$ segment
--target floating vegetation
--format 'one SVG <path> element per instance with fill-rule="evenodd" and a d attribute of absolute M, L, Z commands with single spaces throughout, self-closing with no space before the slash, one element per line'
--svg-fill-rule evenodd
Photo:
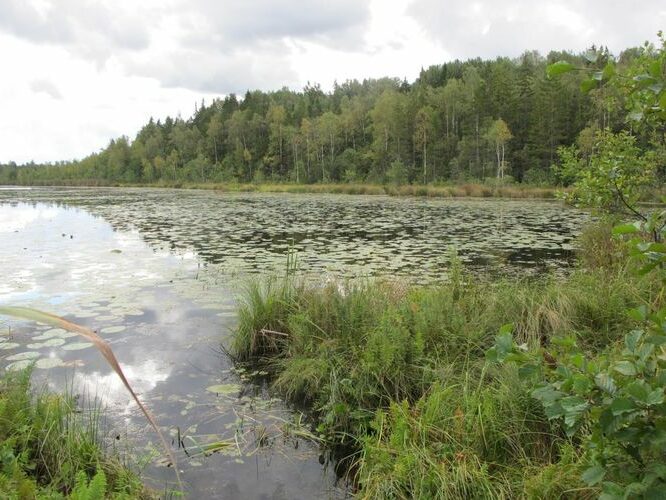
<path fill-rule="evenodd" d="M 213 385 L 206 388 L 207 391 L 212 393 L 226 395 L 237 393 L 241 390 L 241 386 L 237 384 L 216 384 L 218 385 Z"/>
<path fill-rule="evenodd" d="M 12 355 L 5 358 L 8 361 L 15 361 L 32 360 L 40 357 L 40 353 L 33 351 L 29 351 L 27 352 L 23 352 Z M 0 314 L 2 314 L 2 310 L 0 307 Z"/>
<path fill-rule="evenodd" d="M 104 328 L 101 331 L 102 333 L 109 334 L 122 332 L 126 330 L 126 326 L 120 325 L 118 326 L 112 326 Z"/>
<path fill-rule="evenodd" d="M 177 197 L 167 190 L 98 189 L 90 190 L 63 189 L 55 191 L 22 191 L 19 199 L 27 201 L 64 201 L 104 218 L 118 231 L 135 231 L 158 252 L 174 253 L 196 265 L 195 256 L 227 273 L 271 271 L 283 265 L 284 257 L 291 245 L 298 251 L 301 270 L 314 273 L 330 272 L 338 276 L 390 274 L 411 277 L 416 270 L 423 281 L 440 278 L 448 265 L 447 249 L 454 245 L 467 266 L 494 266 L 510 271 L 562 267 L 571 261 L 574 237 L 588 215 L 559 203 L 528 200 L 466 200 L 354 196 L 269 194 L 263 193 L 236 194 L 199 191 L 179 191 Z M 78 266 L 92 277 L 108 269 L 116 269 L 127 253 L 136 256 L 131 240 L 121 240 L 124 245 L 118 258 L 110 258 L 109 253 L 120 249 L 119 240 L 103 241 L 90 253 L 76 255 Z M 118 279 L 130 278 L 133 287 L 162 275 L 161 270 L 152 268 L 151 262 L 141 261 L 130 275 L 118 269 Z M 190 285 L 174 281 L 160 284 L 167 288 Z M 17 195 L 0 193 L 0 204 L 5 197 Z M 193 288 L 185 293 L 198 294 Z"/>
<path fill-rule="evenodd" d="M 75 343 L 70 343 L 63 346 L 62 347 L 63 350 L 70 351 L 80 350 L 89 348 L 93 346 L 93 344 L 89 342 L 73 342 Z"/>
<path fill-rule="evenodd" d="M 141 401 L 127 379 L 115 355 L 107 343 L 94 332 L 87 328 L 67 321 L 57 316 L 32 309 L 19 307 L 10 307 L 2 306 L 0 310 L 1 315 L 24 319 L 50 325 L 55 325 L 60 328 L 77 334 L 91 341 L 99 351 L 120 379 L 162 442 L 166 455 L 174 466 L 175 473 L 180 484 L 180 477 L 178 467 L 174 456 L 151 413 Z M 39 357 L 39 353 L 31 352 L 25 352 L 8 357 L 7 360 L 28 361 Z M 62 364 L 62 360 L 48 362 L 43 359 L 42 367 L 47 368 L 53 364 Z"/>
<path fill-rule="evenodd" d="M 60 358 L 54 357 L 49 357 L 47 358 L 41 358 L 35 362 L 35 367 L 41 369 L 49 369 L 61 366 L 64 366 L 64 362 Z"/>
<path fill-rule="evenodd" d="M 173 435 L 173 444 L 182 439 L 178 460 L 186 467 L 205 468 L 208 475 L 203 486 L 192 484 L 193 497 L 207 497 L 207 488 L 237 481 L 242 490 L 255 483 L 255 466 L 269 477 L 278 470 L 287 497 L 324 497 L 336 480 L 330 473 L 320 485 L 301 482 L 302 467 L 319 474 L 317 436 L 282 400 L 273 398 L 265 390 L 267 371 L 234 370 L 218 351 L 221 333 L 230 332 L 238 322 L 234 283 L 247 274 L 281 270 L 290 247 L 299 253 L 299 269 L 307 275 L 328 281 L 327 276 L 345 277 L 390 274 L 417 277 L 424 282 L 444 279 L 449 263 L 449 246 L 455 245 L 466 264 L 495 272 L 529 273 L 563 269 L 571 257 L 573 238 L 587 216 L 553 202 L 398 199 L 323 195 L 222 194 L 171 190 L 93 189 L 32 189 L 30 192 L 0 192 L 0 209 L 10 220 L 31 220 L 19 233 L 2 234 L 0 257 L 7 265 L 0 292 L 4 301 L 45 310 L 66 311 L 67 319 L 100 333 L 123 361 L 123 369 L 165 427 L 184 430 Z M 23 335 L 28 329 L 23 324 L 7 332 L 0 326 L 0 358 L 8 370 L 34 365 L 48 371 L 48 378 L 55 386 L 75 367 L 76 383 L 97 392 L 137 437 L 146 425 L 137 412 L 125 413 L 131 404 L 123 386 L 98 357 L 93 343 L 77 334 L 52 326 L 34 328 L 35 335 Z M 6 356 L 32 352 L 26 359 L 6 360 Z M 237 474 L 244 460 L 254 473 Z M 35 370 L 35 377 L 46 378 L 46 371 Z M 180 454 L 186 451 L 197 455 L 188 459 Z"/>
<path fill-rule="evenodd" d="M 27 347 L 30 349 L 38 349 L 52 347 L 57 347 L 61 346 L 65 344 L 65 340 L 62 338 L 50 338 L 44 342 L 28 344 Z"/>

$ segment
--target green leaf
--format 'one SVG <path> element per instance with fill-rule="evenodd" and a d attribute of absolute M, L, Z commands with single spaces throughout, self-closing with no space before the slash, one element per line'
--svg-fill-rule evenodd
<path fill-rule="evenodd" d="M 648 74 L 642 74 L 634 77 L 633 80 L 637 83 L 639 88 L 643 89 L 656 82 L 655 78 Z"/>
<path fill-rule="evenodd" d="M 604 391 L 612 395 L 617 391 L 617 387 L 613 378 L 607 373 L 603 372 L 595 375 L 595 382 L 597 386 Z"/>
<path fill-rule="evenodd" d="M 560 403 L 565 411 L 575 413 L 579 413 L 585 410 L 589 406 L 586 400 L 579 396 L 568 396 L 560 400 Z"/>
<path fill-rule="evenodd" d="M 661 404 L 664 400 L 664 393 L 663 389 L 655 389 L 648 394 L 646 404 L 650 406 Z"/>
<path fill-rule="evenodd" d="M 592 385 L 589 379 L 583 375 L 577 374 L 579 375 L 574 376 L 573 385 L 574 392 L 577 394 L 582 395 L 586 394 L 590 389 Z"/>
<path fill-rule="evenodd" d="M 636 405 L 631 399 L 627 398 L 615 398 L 609 407 L 614 417 L 627 413 L 631 412 L 637 409 Z"/>
<path fill-rule="evenodd" d="M 642 403 L 648 403 L 648 396 L 652 389 L 644 380 L 638 380 L 626 386 L 625 391 L 631 396 L 638 401 Z"/>
<path fill-rule="evenodd" d="M 614 364 L 613 367 L 614 370 L 626 376 L 633 376 L 637 374 L 636 366 L 630 361 L 624 361 L 620 361 Z"/>
<path fill-rule="evenodd" d="M 655 346 L 660 346 L 664 344 L 666 344 L 666 336 L 664 335 L 651 335 L 647 337 L 646 336 L 645 342 L 649 343 Z"/>
<path fill-rule="evenodd" d="M 531 364 L 525 364 L 519 368 L 518 372 L 520 379 L 526 379 L 531 377 L 540 373 L 541 368 L 539 365 Z"/>
<path fill-rule="evenodd" d="M 619 427 L 621 419 L 614 415 L 610 409 L 606 409 L 601 412 L 599 419 L 599 424 L 602 430 L 606 434 L 611 434 L 616 431 Z"/>
<path fill-rule="evenodd" d="M 624 500 L 624 489 L 619 485 L 615 483 L 606 481 L 602 483 L 602 493 L 599 497 L 599 500 Z"/>
<path fill-rule="evenodd" d="M 650 75 L 655 78 L 660 78 L 661 76 L 661 61 L 657 60 L 655 60 L 650 64 L 649 71 Z"/>
<path fill-rule="evenodd" d="M 647 306 L 643 305 L 637 308 L 631 309 L 628 312 L 628 316 L 636 321 L 645 321 L 647 317 Z"/>
<path fill-rule="evenodd" d="M 507 335 L 505 334 L 511 335 L 513 331 L 513 324 L 509 323 L 508 323 L 501 326 L 499 331 L 499 335 Z"/>
<path fill-rule="evenodd" d="M 559 403 L 554 403 L 548 404 L 544 403 L 544 411 L 548 419 L 551 420 L 561 417 L 565 415 L 565 411 Z"/>
<path fill-rule="evenodd" d="M 597 81 L 593 79 L 589 78 L 591 79 L 586 79 L 581 82 L 580 87 L 582 92 L 584 93 L 588 93 L 592 90 L 597 87 Z"/>
<path fill-rule="evenodd" d="M 582 480 L 589 486 L 595 485 L 602 481 L 606 471 L 602 466 L 598 465 L 594 465 L 583 472 L 581 476 Z"/>
<path fill-rule="evenodd" d="M 615 75 L 615 68 L 614 64 L 610 61 L 609 61 L 604 68 L 602 74 L 604 82 L 605 81 L 609 80 L 611 78 Z"/>
<path fill-rule="evenodd" d="M 639 228 L 634 224 L 622 224 L 614 227 L 612 231 L 613 235 L 618 235 L 631 234 L 639 232 Z"/>
<path fill-rule="evenodd" d="M 551 403 L 560 399 L 565 393 L 556 390 L 550 385 L 545 385 L 545 386 L 535 389 L 531 393 L 534 398 L 544 403 Z"/>
<path fill-rule="evenodd" d="M 564 61 L 559 61 L 552 64 L 547 67 L 547 76 L 550 78 L 572 71 L 574 67 L 571 63 Z"/>
<path fill-rule="evenodd" d="M 634 330 L 630 332 L 625 336 L 625 347 L 631 352 L 635 352 L 638 342 L 643 334 L 643 330 Z"/>

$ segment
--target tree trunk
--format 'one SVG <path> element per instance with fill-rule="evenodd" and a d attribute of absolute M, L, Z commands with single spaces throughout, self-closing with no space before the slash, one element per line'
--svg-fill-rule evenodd
<path fill-rule="evenodd" d="M 424 185 L 428 184 L 427 183 L 427 134 L 425 130 L 424 129 L 423 138 L 423 165 Z"/>

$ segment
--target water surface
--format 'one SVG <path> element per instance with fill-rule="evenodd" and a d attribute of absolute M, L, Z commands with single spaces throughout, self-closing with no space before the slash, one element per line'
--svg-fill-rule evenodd
<path fill-rule="evenodd" d="M 436 200 L 359 196 L 242 194 L 150 189 L 102 189 L 38 188 L 29 190 L 0 189 L 0 259 L 3 263 L 0 303 L 42 308 L 97 330 L 112 345 L 128 377 L 168 432 L 179 434 L 190 456 L 176 449 L 191 498 L 333 498 L 347 494 L 330 467 L 323 466 L 318 446 L 284 432 L 298 415 L 258 384 L 248 383 L 248 374 L 236 371 L 221 349 L 236 321 L 235 310 L 239 285 L 246 275 L 283 270 L 288 248 L 297 250 L 301 272 L 318 281 L 341 277 L 388 275 L 418 281 L 444 280 L 453 246 L 464 262 L 480 273 L 530 274 L 564 270 L 571 264 L 574 238 L 587 215 L 551 202 L 484 200 Z M 131 447 L 136 454 L 146 456 L 156 442 L 121 385 L 89 344 L 66 332 L 19 322 L 0 322 L 0 365 L 11 370 L 36 362 L 35 376 L 57 389 L 71 381 L 78 390 L 98 395 L 110 409 L 110 427 L 118 445 Z M 148 458 L 147 481 L 159 487 L 174 476 Z M 222 454 L 196 455 L 201 446 L 222 440 L 233 442 Z"/>

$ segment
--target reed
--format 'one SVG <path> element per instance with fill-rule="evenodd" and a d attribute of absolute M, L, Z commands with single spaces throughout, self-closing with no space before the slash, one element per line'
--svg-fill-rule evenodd
<path fill-rule="evenodd" d="M 90 329 L 68 321 L 58 316 L 30 308 L 2 306 L 0 310 L 0 315 L 4 315 L 36 322 L 67 330 L 76 333 L 92 343 L 101 354 L 112 369 L 120 379 L 132 397 L 159 438 L 164 451 L 175 471 L 178 482 L 182 486 L 176 460 L 170 448 L 153 415 L 140 399 L 130 384 L 109 344 L 98 335 Z"/>

